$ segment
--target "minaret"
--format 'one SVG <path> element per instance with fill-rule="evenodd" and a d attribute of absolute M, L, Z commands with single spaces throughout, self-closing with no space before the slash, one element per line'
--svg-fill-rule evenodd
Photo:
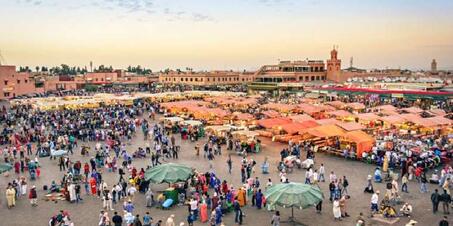
<path fill-rule="evenodd" d="M 437 72 L 437 63 L 435 59 L 433 59 L 431 63 L 431 74 L 437 74 L 438 70 Z"/>
<path fill-rule="evenodd" d="M 338 46 L 336 48 L 335 45 L 330 53 L 330 58 L 331 59 L 327 60 L 327 80 L 335 81 L 336 82 L 340 82 L 341 80 L 341 60 L 338 59 L 338 50 L 337 52 Z"/>

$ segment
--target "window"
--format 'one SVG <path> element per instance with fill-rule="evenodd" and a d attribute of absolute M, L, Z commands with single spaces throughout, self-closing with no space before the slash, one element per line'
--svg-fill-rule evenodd
<path fill-rule="evenodd" d="M 190 78 L 190 82 L 194 81 L 193 80 L 193 78 Z"/>
<path fill-rule="evenodd" d="M 180 78 L 181 83 L 183 81 L 185 80 L 182 78 Z"/>
<path fill-rule="evenodd" d="M 4 85 L 8 85 L 8 81 L 6 79 L 4 82 Z"/>
<path fill-rule="evenodd" d="M 314 81 L 315 79 L 315 77 L 313 76 L 311 76 L 311 81 Z"/>
<path fill-rule="evenodd" d="M 9 97 L 10 95 L 10 93 L 9 92 L 5 92 L 3 93 L 4 97 Z"/>
<path fill-rule="evenodd" d="M 20 84 L 20 80 L 18 78 L 17 83 L 18 84 Z"/>
<path fill-rule="evenodd" d="M 208 83 L 210 80 L 210 78 L 207 78 Z"/>
<path fill-rule="evenodd" d="M 26 79 L 23 81 L 26 83 L 28 83 L 28 80 Z"/>

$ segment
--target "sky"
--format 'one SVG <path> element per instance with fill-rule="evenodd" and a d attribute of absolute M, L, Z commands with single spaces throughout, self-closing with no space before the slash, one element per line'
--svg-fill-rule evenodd
<path fill-rule="evenodd" d="M 254 70 L 265 64 L 274 64 L 281 60 L 327 60 L 333 45 L 339 45 L 339 56 L 343 61 L 343 68 L 348 67 L 352 56 L 356 67 L 370 69 L 379 68 L 428 69 L 433 58 L 437 59 L 439 69 L 453 69 L 453 1 L 448 0 L 256 0 L 0 0 L 0 51 L 7 64 L 35 67 L 65 64 L 88 67 L 90 60 L 96 65 L 112 65 L 116 68 L 124 68 L 130 65 L 141 65 L 154 71 L 189 67 L 198 70 Z"/>

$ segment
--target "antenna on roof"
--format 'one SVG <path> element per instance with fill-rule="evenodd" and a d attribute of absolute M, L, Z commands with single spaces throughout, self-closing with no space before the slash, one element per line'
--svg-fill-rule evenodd
<path fill-rule="evenodd" d="M 1 49 L 0 51 L 0 67 L 2 65 L 6 65 L 6 61 L 2 54 L 1 53 Z"/>

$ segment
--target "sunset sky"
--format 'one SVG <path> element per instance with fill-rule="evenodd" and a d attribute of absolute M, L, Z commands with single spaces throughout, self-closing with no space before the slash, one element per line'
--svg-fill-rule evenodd
<path fill-rule="evenodd" d="M 245 69 L 255 69 L 264 64 L 273 64 L 280 60 L 316 59 L 326 60 L 333 45 L 339 45 L 339 56 L 343 61 L 343 67 L 348 67 L 350 57 L 354 57 L 354 66 L 362 68 L 393 68 L 428 69 L 432 59 L 436 57 L 440 69 L 453 69 L 453 0 L 254 0 L 0 0 L 0 50 L 8 64 L 29 66 L 44 65 L 50 66 L 62 64 L 85 66 L 92 60 L 95 65 L 103 64 L 121 68 L 131 65 L 141 65 L 156 71 L 167 68 L 180 68 L 191 67 L 197 70 L 226 69 L 240 70 Z"/>

